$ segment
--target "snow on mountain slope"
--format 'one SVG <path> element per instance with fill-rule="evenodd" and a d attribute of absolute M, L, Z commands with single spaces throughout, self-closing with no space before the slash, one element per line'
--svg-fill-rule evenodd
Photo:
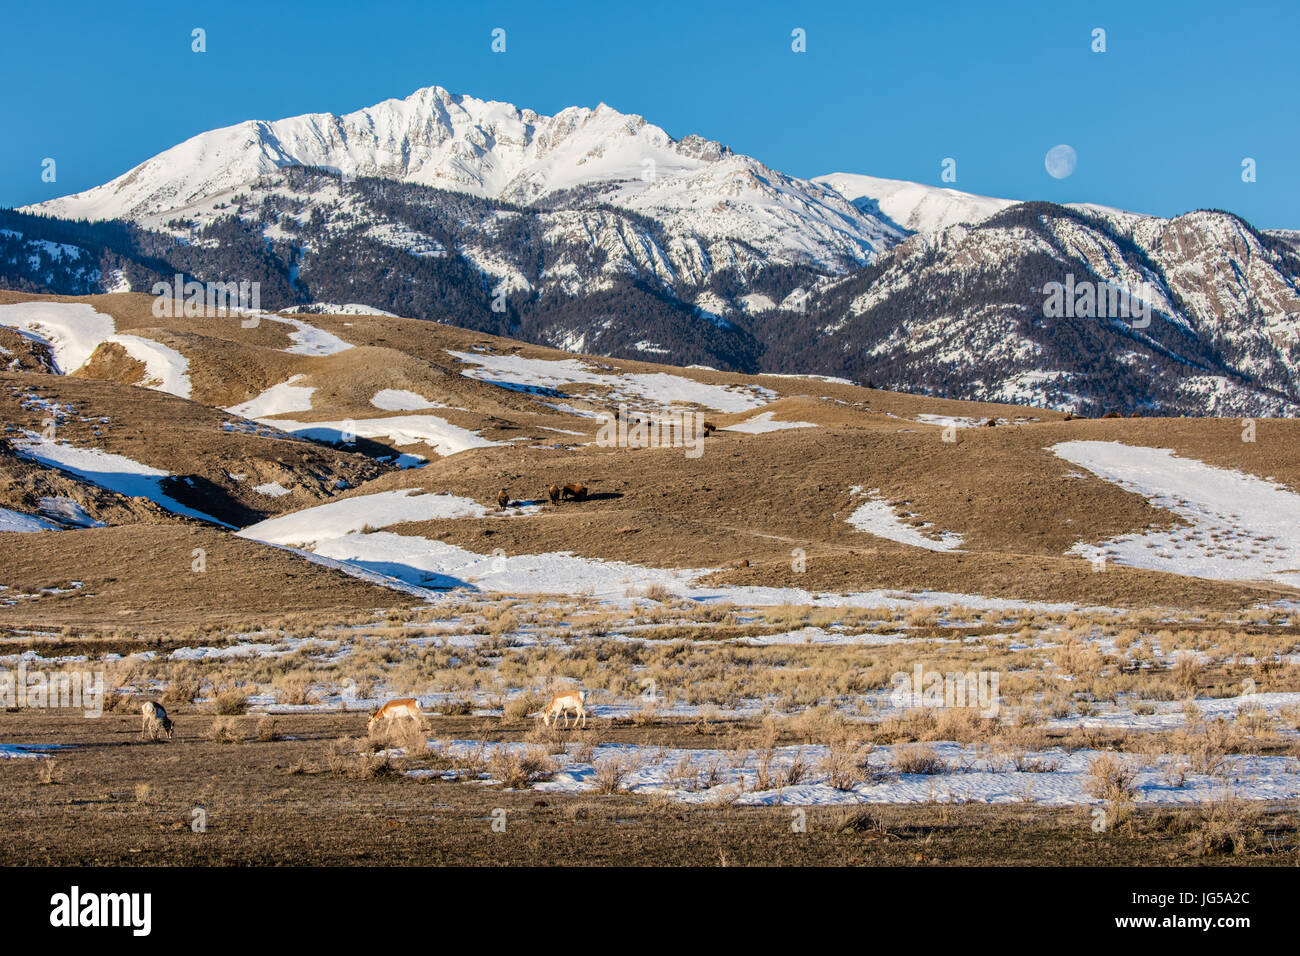
<path fill-rule="evenodd" d="M 118 345 L 131 357 L 145 365 L 144 379 L 138 384 L 186 398 L 191 394 L 188 359 L 167 345 L 138 335 L 115 334 L 115 322 L 112 316 L 97 311 L 89 304 L 42 302 L 31 302 L 0 305 L 0 325 L 11 327 L 51 348 L 57 373 L 67 374 L 77 371 L 86 363 L 101 344 L 110 343 Z"/>
<path fill-rule="evenodd" d="M 741 239 L 766 250 L 810 257 L 818 261 L 866 261 L 900 237 L 896 229 L 860 211 L 832 189 L 783 175 L 718 143 L 693 136 L 677 141 L 639 116 L 623 114 L 602 103 L 594 109 L 570 107 L 550 118 L 504 103 L 451 94 L 438 86 L 341 116 L 321 112 L 274 121 L 249 121 L 194 136 L 99 187 L 27 208 L 31 211 L 71 218 L 97 219 L 154 217 L 236 189 L 285 165 L 331 167 L 345 174 L 383 177 L 525 204 L 567 190 L 596 186 L 607 202 L 693 228 L 702 235 Z"/>
<path fill-rule="evenodd" d="M 836 191 L 865 213 L 876 218 L 884 217 L 885 221 L 910 232 L 928 232 L 941 230 L 959 223 L 975 224 L 1018 201 L 988 197 L 906 181 L 892 180 L 850 173 L 834 173 L 814 178 L 813 182 L 823 184 Z"/>

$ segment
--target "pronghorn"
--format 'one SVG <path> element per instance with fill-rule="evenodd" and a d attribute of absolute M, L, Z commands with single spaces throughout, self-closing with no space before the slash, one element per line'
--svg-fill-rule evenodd
<path fill-rule="evenodd" d="M 366 732 L 371 733 L 378 724 L 397 719 L 408 719 L 421 720 L 423 716 L 417 700 L 409 698 L 389 701 L 369 716 Z"/>
<path fill-rule="evenodd" d="M 153 701 L 142 704 L 142 739 L 156 739 L 156 727 L 161 726 L 162 730 L 170 740 L 173 736 L 174 730 L 174 723 L 167 715 L 165 709 L 159 704 Z"/>
<path fill-rule="evenodd" d="M 580 720 L 584 728 L 588 712 L 585 707 L 585 691 L 577 690 L 554 695 L 551 700 L 543 710 L 543 720 L 546 725 L 550 726 L 551 717 L 555 717 L 558 723 L 559 715 L 563 714 L 566 722 L 565 727 L 569 726 L 567 713 L 571 710 L 576 713 L 575 724 Z"/>

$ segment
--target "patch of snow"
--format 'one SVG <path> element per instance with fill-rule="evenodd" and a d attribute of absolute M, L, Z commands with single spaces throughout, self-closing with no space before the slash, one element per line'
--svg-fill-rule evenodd
<path fill-rule="evenodd" d="M 796 421 L 792 422 L 784 421 L 775 421 L 773 418 L 774 412 L 764 412 L 742 422 L 728 426 L 724 426 L 721 430 L 732 431 L 753 434 L 759 434 L 789 429 L 816 427 L 815 423 Z"/>
<path fill-rule="evenodd" d="M 168 472 L 145 465 L 123 456 L 106 452 L 96 448 L 84 448 L 49 440 L 35 432 L 25 431 L 23 437 L 12 440 L 15 450 L 22 456 L 70 473 L 100 487 L 126 496 L 147 498 L 170 512 L 229 527 L 233 527 L 174 500 L 161 490 L 161 480 L 170 477 Z"/>
<path fill-rule="evenodd" d="M 0 533 L 9 532 L 15 532 L 30 533 L 51 530 L 60 530 L 58 525 L 39 517 L 0 507 Z"/>
<path fill-rule="evenodd" d="M 1092 557 L 1102 553 L 1118 564 L 1218 580 L 1273 580 L 1300 587 L 1300 494 L 1253 475 L 1209 465 L 1198 460 L 1180 457 L 1172 450 L 1128 445 L 1111 441 L 1069 441 L 1052 446 L 1053 453 L 1179 516 L 1191 526 L 1123 535 L 1096 546 L 1081 542 L 1070 551 Z"/>
<path fill-rule="evenodd" d="M 396 445 L 426 444 L 442 457 L 470 449 L 488 447 L 505 444 L 484 439 L 478 433 L 452 424 L 441 418 L 430 415 L 407 415 L 378 418 L 308 423 L 286 419 L 267 419 L 262 422 L 280 429 L 297 437 L 336 444 L 344 444 L 356 438 L 386 438 Z"/>
<path fill-rule="evenodd" d="M 377 392 L 371 399 L 371 403 L 374 407 L 388 411 L 410 411 L 438 407 L 446 407 L 426 399 L 422 396 L 409 390 L 389 389 L 384 389 Z"/>
<path fill-rule="evenodd" d="M 286 381 L 271 387 L 249 400 L 225 410 L 242 417 L 252 419 L 283 414 L 308 411 L 312 410 L 312 397 L 316 388 L 292 384 L 305 376 L 295 375 Z"/>
<path fill-rule="evenodd" d="M 921 531 L 930 525 L 915 527 L 905 524 L 892 506 L 880 497 L 877 489 L 869 494 L 870 500 L 859 506 L 846 520 L 857 529 L 893 541 L 938 552 L 953 552 L 959 550 L 964 541 L 960 534 L 952 532 L 939 532 L 938 538 L 931 537 Z M 857 493 L 859 489 L 854 488 L 852 493 Z"/>

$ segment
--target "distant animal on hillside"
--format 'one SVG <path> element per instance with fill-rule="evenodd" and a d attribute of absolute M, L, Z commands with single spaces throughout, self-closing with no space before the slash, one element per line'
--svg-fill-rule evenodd
<path fill-rule="evenodd" d="M 377 725 L 398 719 L 408 719 L 421 720 L 423 716 L 417 700 L 408 698 L 389 701 L 369 716 L 367 727 L 368 734 L 373 732 Z"/>
<path fill-rule="evenodd" d="M 997 423 L 996 419 L 990 418 L 985 424 L 986 427 L 996 427 Z"/>
<path fill-rule="evenodd" d="M 554 695 L 551 700 L 543 710 L 543 722 L 549 727 L 552 718 L 558 719 L 560 715 L 564 716 L 566 729 L 569 725 L 568 711 L 575 711 L 575 724 L 581 720 L 581 724 L 585 729 L 588 713 L 585 707 L 585 691 L 577 690 Z"/>
<path fill-rule="evenodd" d="M 705 420 L 702 425 L 702 432 L 705 437 L 710 436 L 713 432 L 717 430 L 717 426 L 712 422 Z"/>
<path fill-rule="evenodd" d="M 1136 410 L 1129 415 L 1129 418 L 1140 418 L 1141 416 Z"/>
<path fill-rule="evenodd" d="M 143 704 L 141 709 L 142 715 L 142 739 L 156 739 L 160 730 L 168 739 L 172 739 L 174 732 L 174 723 L 168 716 L 165 710 L 160 704 L 150 701 Z"/>
<path fill-rule="evenodd" d="M 561 495 L 564 500 L 571 500 L 583 501 L 587 498 L 588 492 L 587 488 L 583 485 L 579 483 L 571 483 L 565 485 L 561 490 Z"/>
<path fill-rule="evenodd" d="M 510 499 L 506 489 L 502 488 L 497 497 L 498 510 L 504 510 L 508 507 Z"/>
<path fill-rule="evenodd" d="M 1117 411 L 1109 411 L 1102 415 L 1102 419 L 1113 419 L 1122 418 L 1121 414 Z"/>
<path fill-rule="evenodd" d="M 1064 417 L 1064 421 L 1069 421 L 1073 420 L 1075 416 L 1071 412 L 1067 412 Z"/>
<path fill-rule="evenodd" d="M 550 500 L 553 505 L 558 503 L 560 499 L 561 491 L 560 487 L 555 484 L 551 484 L 548 490 L 548 493 Z"/>

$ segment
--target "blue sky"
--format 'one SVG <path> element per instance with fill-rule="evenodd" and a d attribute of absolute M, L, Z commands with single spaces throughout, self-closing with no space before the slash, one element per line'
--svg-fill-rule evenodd
<path fill-rule="evenodd" d="M 4 28 L 0 113 L 0 205 L 20 205 L 88 188 L 199 132 L 249 119 L 352 110 L 429 85 L 551 113 L 568 106 L 600 103 L 644 116 L 676 137 L 697 132 L 799 177 L 842 171 L 939 184 L 943 158 L 957 159 L 957 189 L 1008 198 L 1095 202 L 1164 216 L 1204 207 L 1231 209 L 1260 227 L 1300 227 L 1300 123 L 1293 63 L 1300 44 L 1300 4 L 1293 2 L 953 3 L 604 2 L 376 2 L 254 3 L 68 2 L 31 4 L 2 0 Z M 1062 181 L 1047 176 L 1042 157 L 1056 143 L 1070 143 L 1080 156 L 1076 172 Z M 208 53 L 191 53 L 190 30 L 206 29 Z M 57 183 L 40 181 L 43 158 L 57 159 Z M 806 29 L 807 53 L 791 52 L 791 29 Z M 1240 165 L 1246 156 L 1256 160 L 1257 182 L 1243 183 Z M 494 27 L 506 29 L 507 52 L 490 52 Z M 1106 29 L 1106 53 L 1091 52 L 1091 32 Z"/>

